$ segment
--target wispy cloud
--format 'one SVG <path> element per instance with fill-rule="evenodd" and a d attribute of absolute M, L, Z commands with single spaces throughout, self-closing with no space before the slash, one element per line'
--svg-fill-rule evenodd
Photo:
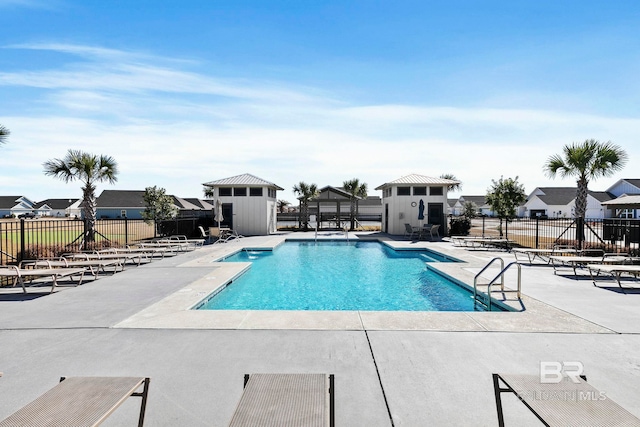
<path fill-rule="evenodd" d="M 3 179 L 4 191 L 39 198 L 72 195 L 77 189 L 43 176 L 41 163 L 51 158 L 62 157 L 69 147 L 112 155 L 120 163 L 119 189 L 139 189 L 155 184 L 181 196 L 200 196 L 202 182 L 247 172 L 253 173 L 288 189 L 283 198 L 292 198 L 288 190 L 299 180 L 335 185 L 356 176 L 373 187 L 411 172 L 434 176 L 450 172 L 462 180 L 465 194 L 482 194 L 495 178 L 518 175 L 529 191 L 549 183 L 542 174 L 542 165 L 549 155 L 560 151 L 563 144 L 588 138 L 610 139 L 628 149 L 631 159 L 640 159 L 640 149 L 630 143 L 640 132 L 640 120 L 573 113 L 555 109 L 487 108 L 391 104 L 363 105 L 316 88 L 307 88 L 282 82 L 221 78 L 198 62 L 167 59 L 147 54 L 88 46 L 55 44 L 17 45 L 11 48 L 38 49 L 72 55 L 74 59 L 52 69 L 3 71 L 0 75 L 0 84 L 15 91 L 23 87 L 35 92 L 34 104 L 0 118 L 12 132 L 10 143 L 2 147 L 1 170 L 15 180 Z M 627 170 L 637 170 L 640 165 L 633 163 Z M 558 185 L 574 185 L 568 181 Z"/>

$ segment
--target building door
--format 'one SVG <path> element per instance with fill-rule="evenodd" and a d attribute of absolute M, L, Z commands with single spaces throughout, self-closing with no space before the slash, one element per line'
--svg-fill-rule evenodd
<path fill-rule="evenodd" d="M 428 218 L 428 223 L 433 225 L 440 224 L 440 230 L 443 232 L 440 234 L 444 235 L 446 227 L 444 216 L 444 205 L 441 203 L 428 203 L 428 213 L 427 220 Z"/>
<path fill-rule="evenodd" d="M 233 204 L 231 203 L 223 203 L 222 206 L 223 221 L 221 223 L 221 227 L 227 227 L 231 229 L 233 229 Z"/>

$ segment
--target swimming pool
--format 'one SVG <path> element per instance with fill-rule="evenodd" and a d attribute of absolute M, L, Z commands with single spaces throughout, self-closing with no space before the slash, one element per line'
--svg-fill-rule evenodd
<path fill-rule="evenodd" d="M 426 262 L 452 262 L 457 261 L 436 252 L 425 250 L 396 251 L 378 242 L 346 242 L 342 241 L 298 242 L 287 241 L 272 251 L 244 250 L 223 260 L 225 262 L 252 262 L 251 267 L 243 275 L 208 297 L 195 308 L 201 310 L 350 310 L 373 311 L 474 311 L 472 296 L 468 291 L 449 279 L 427 268 Z"/>

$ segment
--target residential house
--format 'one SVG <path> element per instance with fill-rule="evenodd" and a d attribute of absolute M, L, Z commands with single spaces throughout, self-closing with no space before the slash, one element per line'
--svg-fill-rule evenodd
<path fill-rule="evenodd" d="M 486 196 L 473 196 L 469 195 L 467 196 L 460 196 L 454 206 L 454 209 L 457 213 L 457 215 L 462 215 L 464 212 L 464 204 L 470 202 L 476 205 L 476 214 L 480 216 L 493 216 L 494 213 L 491 207 L 486 201 Z"/>
<path fill-rule="evenodd" d="M 624 196 L 633 196 L 640 195 L 640 179 L 621 179 L 611 186 L 606 191 L 617 198 Z M 627 207 L 625 208 L 615 208 L 611 210 L 610 217 L 619 218 L 637 219 L 640 218 L 640 209 Z"/>
<path fill-rule="evenodd" d="M 66 217 L 81 217 L 81 209 L 80 207 L 81 199 L 75 199 L 65 198 L 63 199 L 48 199 L 35 203 L 33 207 L 37 214 L 43 217 L 65 218 Z"/>
<path fill-rule="evenodd" d="M 267 235 L 277 231 L 277 199 L 276 195 L 278 190 L 284 190 L 280 186 L 250 174 L 239 175 L 203 183 L 204 186 L 210 188 L 213 194 L 214 205 L 220 204 L 223 219 L 220 225 L 231 228 L 243 235 Z"/>
<path fill-rule="evenodd" d="M 448 206 L 447 201 L 448 186 L 458 184 L 458 181 L 440 178 L 435 178 L 417 174 L 411 174 L 383 184 L 375 188 L 383 192 L 382 199 L 383 206 L 382 219 L 382 231 L 391 234 L 405 234 L 405 223 L 415 227 L 425 223 L 441 225 L 440 234 L 446 236 L 447 228 L 446 214 Z M 421 202 L 422 201 L 424 219 L 419 219 Z"/>
<path fill-rule="evenodd" d="M 142 219 L 142 213 L 146 207 L 144 199 L 145 191 L 135 190 L 104 190 L 97 199 L 96 217 L 100 219 L 117 218 Z M 174 207 L 177 208 L 177 217 L 204 217 L 213 215 L 213 207 L 210 203 L 198 199 L 186 198 L 181 198 L 171 195 L 168 196 L 172 198 Z"/>
<path fill-rule="evenodd" d="M 35 202 L 31 200 L 24 196 L 0 196 L 0 217 L 17 216 L 24 213 L 34 213 L 34 206 Z"/>
<path fill-rule="evenodd" d="M 537 187 L 529 196 L 524 206 L 524 215 L 533 218 L 570 218 L 574 217 L 575 205 L 575 200 L 577 191 L 577 187 Z M 613 199 L 614 195 L 608 192 L 600 191 L 588 191 L 587 206 L 585 217 L 594 219 L 610 217 L 610 211 L 602 206 L 601 203 Z"/>

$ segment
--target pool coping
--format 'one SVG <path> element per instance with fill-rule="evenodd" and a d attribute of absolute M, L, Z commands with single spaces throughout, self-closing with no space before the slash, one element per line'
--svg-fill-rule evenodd
<path fill-rule="evenodd" d="M 235 310 L 193 310 L 192 308 L 213 292 L 238 276 L 251 264 L 214 262 L 245 248 L 271 250 L 287 240 L 309 240 L 308 236 L 297 236 L 288 234 L 270 236 L 255 242 L 250 238 L 232 241 L 223 245 L 210 245 L 199 250 L 202 256 L 179 265 L 176 268 L 210 268 L 204 276 L 118 323 L 114 328 L 165 329 L 222 329 L 226 330 L 257 329 L 330 330 L 408 330 L 481 332 L 485 331 L 508 332 L 606 333 L 616 332 L 542 302 L 523 294 L 521 300 L 514 300 L 512 294 L 497 294 L 499 301 L 518 310 L 511 312 L 428 312 L 386 311 L 309 311 Z M 429 268 L 457 282 L 473 289 L 471 284 L 480 264 L 472 258 L 462 260 L 459 254 L 454 254 L 449 247 L 428 242 L 413 242 L 394 240 L 388 237 L 349 233 L 350 238 L 356 240 L 376 240 L 396 250 L 432 250 L 462 261 L 450 263 L 430 263 Z M 320 240 L 346 240 L 346 238 L 337 239 L 335 233 L 318 236 Z"/>

